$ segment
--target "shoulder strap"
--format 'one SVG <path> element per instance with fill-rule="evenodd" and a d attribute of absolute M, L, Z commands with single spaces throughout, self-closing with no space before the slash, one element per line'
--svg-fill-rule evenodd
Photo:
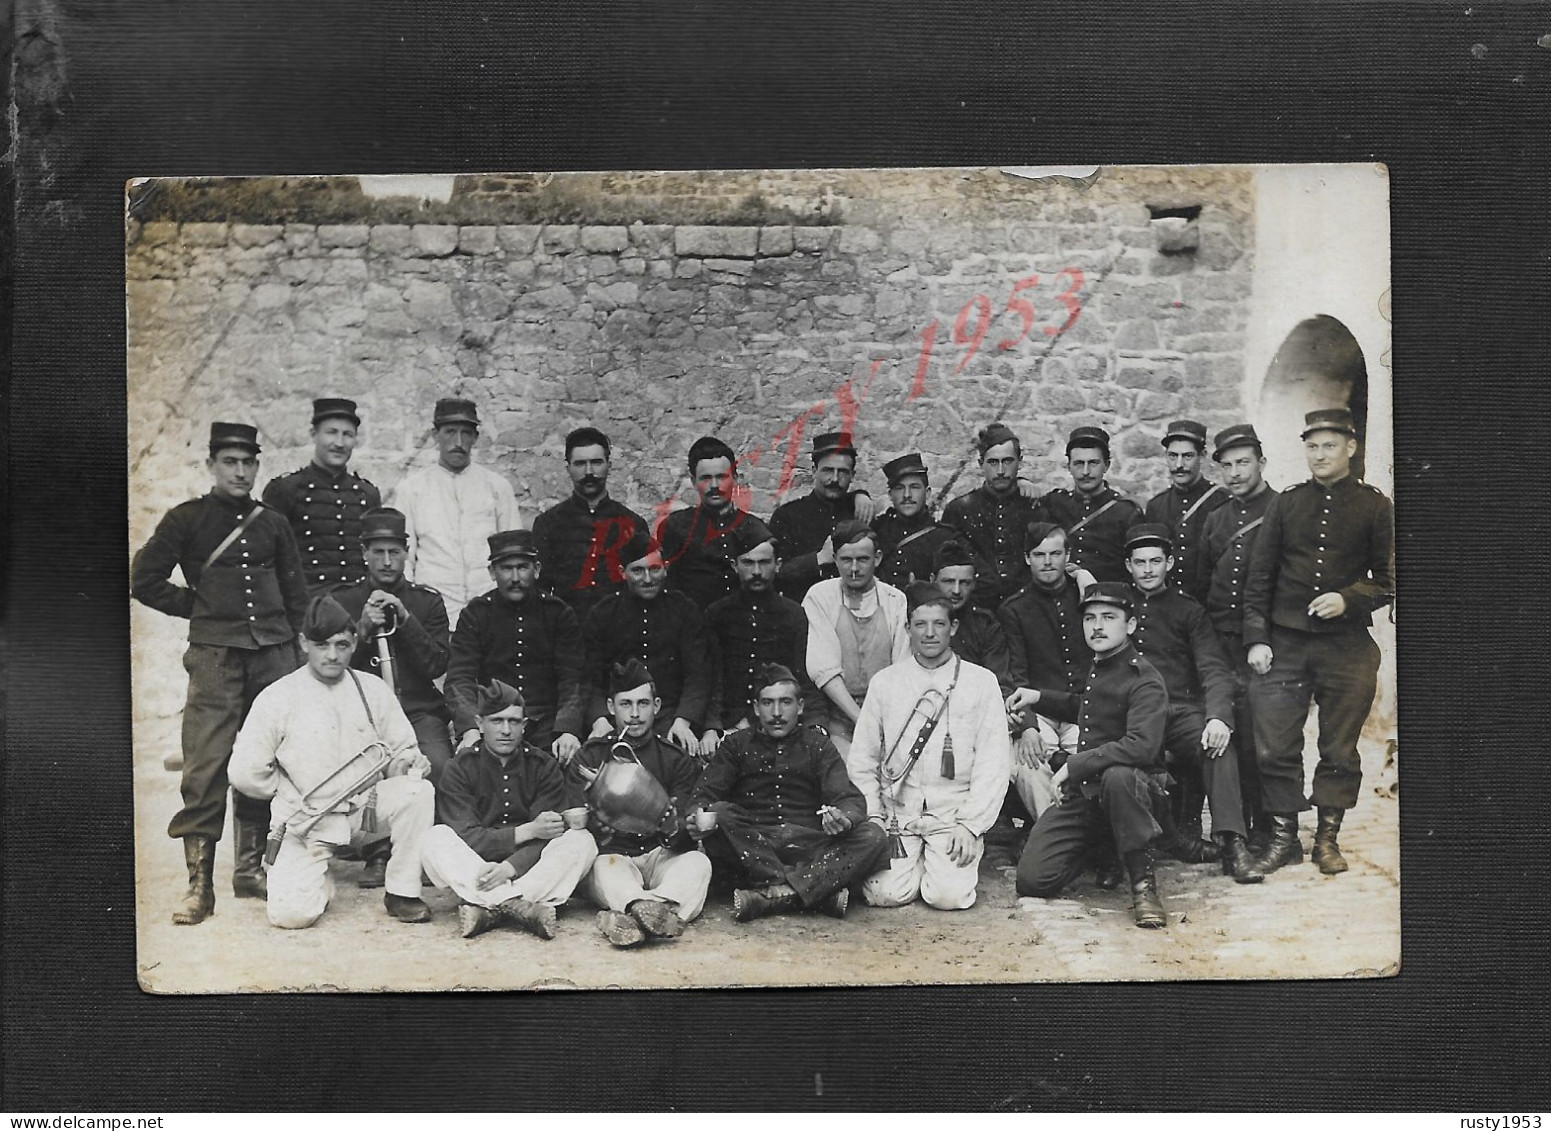
<path fill-rule="evenodd" d="M 207 558 L 201 567 L 201 571 L 210 568 L 220 557 L 241 535 L 252 523 L 263 508 L 263 503 L 255 502 L 254 506 L 232 531 L 223 539 Z"/>
<path fill-rule="evenodd" d="M 1180 520 L 1181 529 L 1204 503 L 1215 494 L 1223 489 L 1218 485 L 1212 484 L 1208 491 L 1204 492 L 1189 509 L 1185 511 Z"/>
<path fill-rule="evenodd" d="M 381 734 L 364 693 L 364 689 L 357 675 L 352 668 L 346 669 L 357 691 L 369 722 L 375 734 L 380 738 Z"/>
<path fill-rule="evenodd" d="M 1095 519 L 1116 505 L 1121 501 L 1118 496 L 1109 501 L 1092 513 L 1073 525 L 1069 530 L 1068 534 L 1075 534 Z"/>
<path fill-rule="evenodd" d="M 1265 516 L 1261 516 L 1239 528 L 1229 539 L 1230 544 L 1263 523 Z"/>
<path fill-rule="evenodd" d="M 938 528 L 933 524 L 911 533 L 900 540 L 895 547 L 896 552 L 912 542 L 931 532 Z"/>

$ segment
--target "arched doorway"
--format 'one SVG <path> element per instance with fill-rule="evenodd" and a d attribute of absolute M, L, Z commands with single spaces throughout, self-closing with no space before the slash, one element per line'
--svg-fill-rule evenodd
<path fill-rule="evenodd" d="M 1365 358 L 1356 339 L 1341 320 L 1323 314 L 1302 320 L 1291 330 L 1274 355 L 1262 386 L 1256 421 L 1277 476 L 1284 484 L 1298 481 L 1305 475 L 1300 436 L 1305 413 L 1320 408 L 1346 407 L 1352 412 L 1360 440 L 1367 435 L 1368 382 Z M 1364 450 L 1360 447 L 1352 470 L 1356 477 L 1363 478 Z"/>

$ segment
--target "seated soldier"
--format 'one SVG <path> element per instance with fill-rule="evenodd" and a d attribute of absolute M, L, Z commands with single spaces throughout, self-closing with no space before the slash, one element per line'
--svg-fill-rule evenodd
<path fill-rule="evenodd" d="M 881 825 L 867 820 L 866 804 L 832 742 L 817 728 L 800 726 L 803 698 L 797 679 L 787 666 L 771 663 L 756 674 L 753 710 L 756 728 L 732 731 L 708 764 L 696 791 L 697 811 L 692 820 L 692 834 L 711 834 L 706 846 L 735 878 L 734 919 L 741 922 L 785 911 L 818 909 L 838 919 L 846 914 L 850 886 L 885 865 L 889 843 Z"/>
<path fill-rule="evenodd" d="M 432 915 L 421 899 L 421 841 L 433 820 L 434 798 L 432 784 L 422 779 L 430 764 L 418 749 L 414 730 L 394 695 L 379 678 L 350 668 L 357 641 L 356 623 L 332 597 L 320 596 L 309 602 L 302 629 L 306 666 L 272 683 L 257 698 L 235 742 L 229 772 L 233 786 L 249 797 L 272 801 L 267 910 L 270 924 L 283 928 L 307 928 L 326 911 L 334 890 L 327 869 L 335 850 L 389 836 L 392 848 L 385 870 L 385 907 L 398 921 L 427 922 Z M 371 772 L 372 761 L 386 762 L 378 775 Z"/>
<path fill-rule="evenodd" d="M 1019 688 L 1006 702 L 1010 717 L 1033 705 L 1053 718 L 1079 722 L 1077 746 L 1053 777 L 1062 801 L 1045 809 L 1034 826 L 1017 868 L 1016 887 L 1019 895 L 1053 898 L 1081 869 L 1090 850 L 1111 839 L 1122 856 L 1131 881 L 1135 924 L 1145 928 L 1164 928 L 1167 917 L 1157 891 L 1149 845 L 1160 830 L 1153 816 L 1154 794 L 1162 792 L 1155 781 L 1163 769 L 1162 748 L 1168 703 L 1164 680 L 1149 662 L 1137 655 L 1128 638 L 1137 630 L 1130 585 L 1100 582 L 1088 588 L 1081 599 L 1083 633 L 1095 659 L 1083 694 L 1058 689 Z"/>
<path fill-rule="evenodd" d="M 891 837 L 891 860 L 863 884 L 863 897 L 873 906 L 902 906 L 920 896 L 928 905 L 948 911 L 973 906 L 985 834 L 997 817 L 1012 773 L 1007 720 L 999 709 L 1000 689 L 992 672 L 958 658 L 951 649 L 951 619 L 948 598 L 936 584 L 918 581 L 908 588 L 908 656 L 877 673 L 868 688 L 847 760 L 848 773 L 867 801 L 869 819 L 882 824 Z"/>
<path fill-rule="evenodd" d="M 661 702 L 651 672 L 638 659 L 629 658 L 611 668 L 606 709 L 617 727 L 613 736 L 586 741 L 570 768 L 575 783 L 587 783 L 590 822 L 600 846 L 599 856 L 581 885 L 583 893 L 602 908 L 597 924 L 610 943 L 618 947 L 632 947 L 653 939 L 675 938 L 702 912 L 712 869 L 707 855 L 696 850 L 683 822 L 700 772 L 700 763 L 691 755 L 653 733 Z M 624 797 L 613 790 L 612 768 L 630 762 L 644 769 L 651 779 L 631 782 Z"/>
<path fill-rule="evenodd" d="M 597 855 L 596 844 L 586 829 L 581 797 L 552 756 L 522 741 L 527 720 L 521 692 L 501 681 L 478 687 L 474 707 L 481 740 L 454 758 L 442 778 L 439 800 L 443 821 L 425 834 L 423 859 L 426 874 L 435 887 L 449 887 L 463 900 L 458 911 L 461 935 L 468 939 L 507 921 L 543 939 L 555 937 L 557 907 L 565 903 Z"/>

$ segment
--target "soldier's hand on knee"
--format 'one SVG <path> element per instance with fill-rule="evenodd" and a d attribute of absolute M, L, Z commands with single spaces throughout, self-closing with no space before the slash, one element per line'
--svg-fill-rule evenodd
<path fill-rule="evenodd" d="M 514 877 L 516 871 L 510 864 L 503 862 L 490 862 L 483 865 L 477 875 L 475 887 L 479 890 L 488 890 Z"/>
<path fill-rule="evenodd" d="M 699 742 L 687 721 L 683 719 L 675 719 L 666 736 L 668 740 L 690 754 L 699 754 Z"/>
<path fill-rule="evenodd" d="M 1029 727 L 1022 732 L 1014 744 L 1014 752 L 1017 764 L 1032 770 L 1045 760 L 1044 744 L 1037 727 Z"/>
<path fill-rule="evenodd" d="M 1223 754 L 1226 749 L 1232 733 L 1229 728 L 1223 721 L 1216 719 L 1209 719 L 1204 727 L 1201 738 L 1201 744 L 1210 758 L 1215 758 Z"/>
<path fill-rule="evenodd" d="M 1266 675 L 1272 667 L 1273 659 L 1273 653 L 1271 647 L 1266 644 L 1254 644 L 1249 649 L 1247 655 L 1247 662 L 1252 671 L 1258 675 Z"/>
<path fill-rule="evenodd" d="M 568 733 L 561 733 L 552 744 L 551 751 L 562 766 L 568 765 L 580 748 L 581 744 L 577 737 Z"/>
<path fill-rule="evenodd" d="M 962 826 L 955 826 L 949 831 L 950 839 L 947 854 L 950 860 L 957 865 L 966 866 L 973 860 L 977 839 L 974 834 Z"/>

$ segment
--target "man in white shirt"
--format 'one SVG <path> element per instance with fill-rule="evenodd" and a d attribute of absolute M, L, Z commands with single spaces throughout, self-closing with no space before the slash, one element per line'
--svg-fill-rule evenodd
<path fill-rule="evenodd" d="M 863 896 L 871 906 L 900 907 L 920 896 L 929 906 L 949 911 L 973 906 L 985 835 L 1000 811 L 1013 766 L 1005 715 L 999 715 L 1000 685 L 990 670 L 960 659 L 951 649 L 952 625 L 949 598 L 935 583 L 917 582 L 909 586 L 908 656 L 877 673 L 869 686 L 846 761 L 850 777 L 866 800 L 869 820 L 882 824 L 892 841 L 890 865 L 864 881 Z"/>
<path fill-rule="evenodd" d="M 405 514 L 410 549 L 405 575 L 411 581 L 440 591 L 453 629 L 467 601 L 491 588 L 485 560 L 489 535 L 523 526 L 513 487 L 503 475 L 472 462 L 472 451 L 479 434 L 479 421 L 473 401 L 455 398 L 438 399 L 433 416 L 434 438 L 439 451 L 438 461 L 405 477 L 396 488 L 392 505 Z"/>

